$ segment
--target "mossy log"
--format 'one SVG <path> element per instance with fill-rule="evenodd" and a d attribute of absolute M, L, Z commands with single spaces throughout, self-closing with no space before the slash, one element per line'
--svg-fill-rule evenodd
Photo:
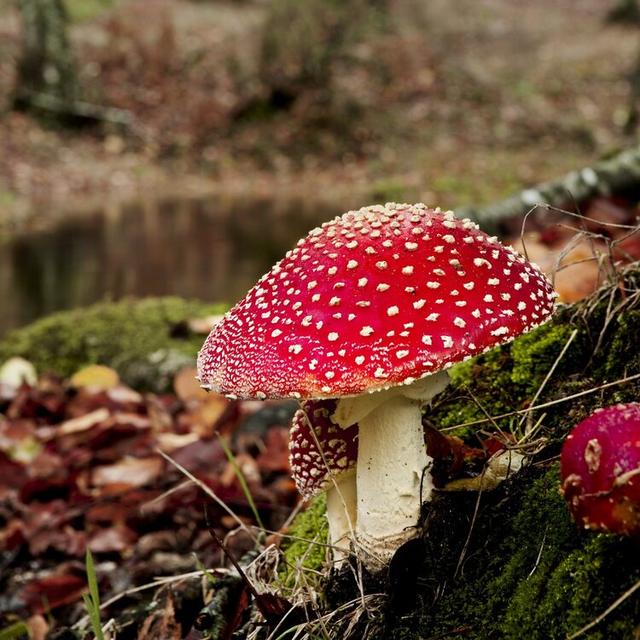
<path fill-rule="evenodd" d="M 582 530 L 572 521 L 560 492 L 558 454 L 569 429 L 599 407 L 640 399 L 640 266 L 636 265 L 613 283 L 580 304 L 561 308 L 553 321 L 511 343 L 452 369 L 453 383 L 435 402 L 425 419 L 477 446 L 479 432 L 503 431 L 521 438 L 529 414 L 535 429 L 528 466 L 492 492 L 439 492 L 431 503 L 423 505 L 422 537 L 394 561 L 384 584 L 372 584 L 372 590 L 386 589 L 386 604 L 376 623 L 355 627 L 353 638 L 554 640 L 568 638 L 599 617 L 621 596 L 640 581 L 640 541 Z M 635 591 L 579 637 L 591 640 L 629 640 L 640 637 L 640 592 Z M 358 597 L 358 588 L 349 577 L 332 575 L 323 589 L 333 610 Z M 296 556 L 312 557 L 299 542 L 285 551 L 289 566 L 294 566 Z M 336 637 L 343 637 L 354 616 L 345 615 L 342 625 L 335 623 Z M 516 415 L 511 412 L 545 404 L 544 409 Z M 307 538 L 311 537 L 308 517 L 302 524 Z M 512 413 L 488 422 L 487 417 Z"/>
<path fill-rule="evenodd" d="M 507 219 L 519 217 L 536 208 L 537 205 L 549 205 L 555 207 L 576 210 L 576 206 L 598 196 L 623 195 L 638 197 L 640 190 L 640 145 L 618 153 L 591 166 L 570 172 L 558 179 L 546 182 L 523 190 L 505 199 L 484 207 L 461 207 L 456 212 L 461 216 L 467 216 L 477 221 L 484 230 L 498 232 Z"/>

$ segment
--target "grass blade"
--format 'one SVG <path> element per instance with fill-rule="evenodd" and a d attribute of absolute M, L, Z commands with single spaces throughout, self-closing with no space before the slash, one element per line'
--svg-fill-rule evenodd
<path fill-rule="evenodd" d="M 256 522 L 261 529 L 264 529 L 264 525 L 261 519 L 257 508 L 245 478 L 237 462 L 233 453 L 228 446 L 225 440 L 222 436 L 218 435 L 219 441 L 227 458 L 232 466 L 236 475 L 237 476 L 246 499 L 251 509 Z"/>

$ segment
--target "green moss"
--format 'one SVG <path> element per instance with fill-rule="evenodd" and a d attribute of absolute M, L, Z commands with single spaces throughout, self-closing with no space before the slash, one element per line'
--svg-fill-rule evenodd
<path fill-rule="evenodd" d="M 203 341 L 203 335 L 189 335 L 183 326 L 186 320 L 222 312 L 222 307 L 176 298 L 158 298 L 137 301 L 127 300 L 115 303 L 102 303 L 86 308 L 54 314 L 8 334 L 0 343 L 0 363 L 12 356 L 21 356 L 32 362 L 39 372 L 51 372 L 63 376 L 69 376 L 84 365 L 97 363 L 116 368 L 124 381 L 139 388 L 164 389 L 176 369 L 185 364 L 194 363 L 196 354 Z"/>
<path fill-rule="evenodd" d="M 302 580 L 304 585 L 319 584 L 319 574 L 326 567 L 328 555 L 328 525 L 326 517 L 326 501 L 324 493 L 310 502 L 306 509 L 299 514 L 292 524 L 288 532 L 289 538 L 285 539 L 283 547 L 284 564 L 280 567 L 279 580 L 282 586 L 287 589 L 295 589 Z"/>
<path fill-rule="evenodd" d="M 640 333 L 640 311 L 631 310 L 616 317 L 611 330 L 611 339 L 605 341 L 600 355 L 602 363 L 598 374 L 604 378 L 620 375 L 622 369 L 628 368 L 636 370 L 640 369 L 640 350 L 629 350 L 629 344 L 638 344 Z"/>

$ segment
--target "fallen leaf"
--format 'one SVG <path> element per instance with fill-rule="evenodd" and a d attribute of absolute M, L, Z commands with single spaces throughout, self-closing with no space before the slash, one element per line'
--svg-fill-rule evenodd
<path fill-rule="evenodd" d="M 70 386 L 77 388 L 86 388 L 95 391 L 105 391 L 116 387 L 119 383 L 119 377 L 116 371 L 103 365 L 90 365 L 75 373 L 70 380 Z"/>
<path fill-rule="evenodd" d="M 166 432 L 164 433 L 159 433 L 156 439 L 159 449 L 164 452 L 167 453 L 180 449 L 186 446 L 199 441 L 201 437 L 196 433 L 191 433 L 179 434 Z"/>
<path fill-rule="evenodd" d="M 182 631 L 180 623 L 176 621 L 173 598 L 170 592 L 166 592 L 163 605 L 157 607 L 144 621 L 137 635 L 137 640 L 156 640 L 161 638 L 163 640 L 180 640 L 182 637 Z"/>
<path fill-rule="evenodd" d="M 174 390 L 176 394 L 181 400 L 185 401 L 193 399 L 203 399 L 207 397 L 208 392 L 202 388 L 200 383 L 196 378 L 198 370 L 194 367 L 186 367 L 179 370 L 174 377 L 173 384 Z"/>
<path fill-rule="evenodd" d="M 99 487 L 112 484 L 125 485 L 132 487 L 139 487 L 150 483 L 158 477 L 162 471 L 164 466 L 163 462 L 158 456 L 142 458 L 127 457 L 115 464 L 96 467 L 92 472 L 91 476 L 93 485 Z"/>
<path fill-rule="evenodd" d="M 0 368 L 0 383 L 17 389 L 24 384 L 31 386 L 35 385 L 37 381 L 37 374 L 35 368 L 31 362 L 19 357 L 13 357 L 6 361 Z"/>
<path fill-rule="evenodd" d="M 31 581 L 22 590 L 21 597 L 25 604 L 33 613 L 41 614 L 65 604 L 75 602 L 86 589 L 86 583 L 84 579 L 76 575 L 64 574 L 60 575 L 53 575 Z"/>
<path fill-rule="evenodd" d="M 84 415 L 64 422 L 59 425 L 55 433 L 56 436 L 72 434 L 88 430 L 105 421 L 110 415 L 109 409 L 101 408 Z"/>
<path fill-rule="evenodd" d="M 109 526 L 108 528 L 102 528 L 92 533 L 88 541 L 88 547 L 93 553 L 122 552 L 129 548 L 135 543 L 137 536 L 131 529 L 121 524 Z"/>

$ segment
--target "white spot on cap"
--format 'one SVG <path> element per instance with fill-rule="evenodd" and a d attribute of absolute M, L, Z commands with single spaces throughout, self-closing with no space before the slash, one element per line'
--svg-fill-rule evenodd
<path fill-rule="evenodd" d="M 418 244 L 414 242 L 405 242 L 405 248 L 409 251 L 414 251 L 418 248 Z"/>
<path fill-rule="evenodd" d="M 383 292 L 389 289 L 390 287 L 390 285 L 385 283 L 381 283 L 377 285 L 376 290 L 379 292 Z"/>
<path fill-rule="evenodd" d="M 331 298 L 329 302 L 329 306 L 337 306 L 340 304 L 341 300 L 341 298 L 335 296 Z"/>
<path fill-rule="evenodd" d="M 291 345 L 288 350 L 289 352 L 297 355 L 298 354 L 302 351 L 302 347 L 299 345 Z"/>
<path fill-rule="evenodd" d="M 409 351 L 407 350 L 399 350 L 396 352 L 396 356 L 398 359 L 402 359 L 409 355 Z"/>
<path fill-rule="evenodd" d="M 350 260 L 347 264 L 347 268 L 349 269 L 353 269 L 357 267 L 358 266 L 358 262 L 354 260 Z"/>
<path fill-rule="evenodd" d="M 460 317 L 456 317 L 453 322 L 453 324 L 459 327 L 463 328 L 466 326 L 466 322 L 461 318 Z"/>
<path fill-rule="evenodd" d="M 426 304 L 426 300 L 424 299 L 420 299 L 414 302 L 413 301 L 413 305 L 414 309 L 420 309 Z"/>
<path fill-rule="evenodd" d="M 367 337 L 373 334 L 374 330 L 372 327 L 368 326 L 364 326 L 360 331 L 360 335 Z"/>
<path fill-rule="evenodd" d="M 360 356 L 356 356 L 354 360 L 355 360 L 356 364 L 361 365 L 365 362 L 365 357 L 361 355 Z"/>
<path fill-rule="evenodd" d="M 396 306 L 392 306 L 387 308 L 387 315 L 391 317 L 397 315 L 399 312 L 399 308 Z"/>
<path fill-rule="evenodd" d="M 388 263 L 385 261 L 379 261 L 375 263 L 375 266 L 379 269 L 385 269 L 388 267 Z"/>
<path fill-rule="evenodd" d="M 278 329 L 272 330 L 271 337 L 275 337 L 273 338 L 280 336 L 282 333 L 282 331 Z"/>
<path fill-rule="evenodd" d="M 439 313 L 432 313 L 427 316 L 426 320 L 431 321 L 436 321 L 440 315 Z"/>
<path fill-rule="evenodd" d="M 453 339 L 449 336 L 442 335 L 441 338 L 444 348 L 451 348 L 453 345 Z"/>
<path fill-rule="evenodd" d="M 360 287 L 365 287 L 368 281 L 367 278 L 363 278 L 365 277 L 358 279 L 358 286 Z"/>
<path fill-rule="evenodd" d="M 328 340 L 330 341 L 334 341 L 338 340 L 339 336 L 339 334 L 335 332 L 332 332 L 328 334 Z"/>
<path fill-rule="evenodd" d="M 406 266 L 402 268 L 402 273 L 405 275 L 409 275 L 413 274 L 414 270 L 414 267 L 412 266 Z"/>

